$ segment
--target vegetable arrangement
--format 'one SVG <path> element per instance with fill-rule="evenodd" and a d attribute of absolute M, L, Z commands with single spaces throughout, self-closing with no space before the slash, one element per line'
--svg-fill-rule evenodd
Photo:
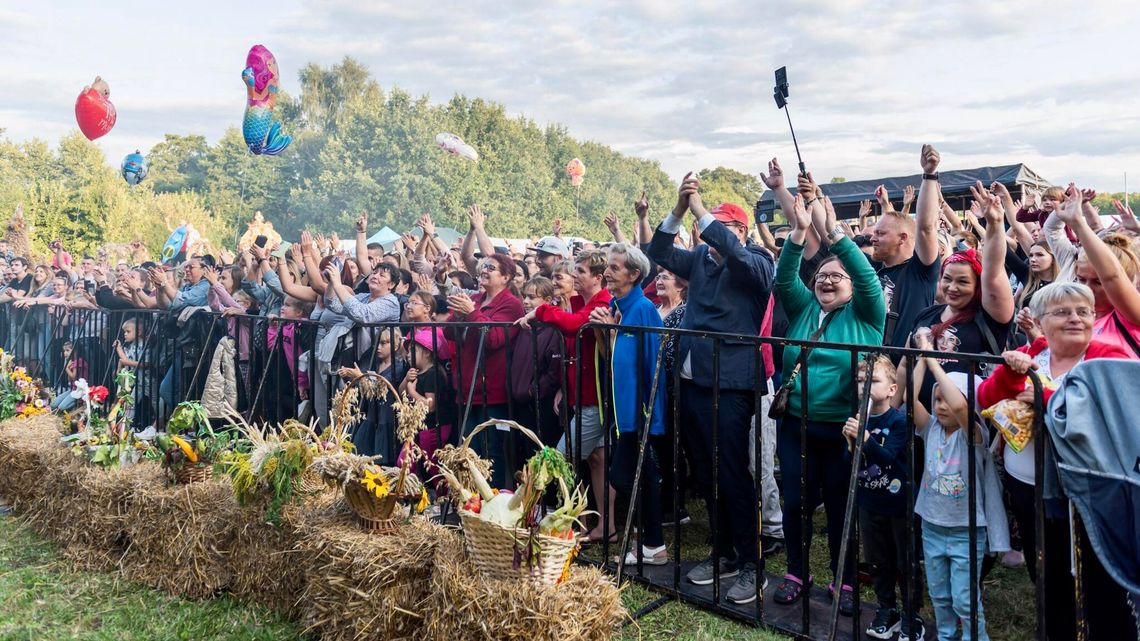
<path fill-rule="evenodd" d="M 346 431 L 333 426 L 318 436 L 314 426 L 290 420 L 275 428 L 266 425 L 260 428 L 245 421 L 239 414 L 234 413 L 230 417 L 240 434 L 232 449 L 221 456 L 215 466 L 218 471 L 231 476 L 234 493 L 240 504 L 248 505 L 262 495 L 268 497 L 266 516 L 270 523 L 279 523 L 283 508 L 299 496 L 303 478 L 317 456 L 350 451 L 353 447 Z"/>
<path fill-rule="evenodd" d="M 161 464 L 164 470 L 175 475 L 180 471 L 192 468 L 209 468 L 232 448 L 236 437 L 228 433 L 216 433 L 210 424 L 207 413 L 200 403 L 193 401 L 186 401 L 176 406 L 167 425 L 167 432 L 158 434 L 155 438 L 156 452 L 154 456 Z"/>
<path fill-rule="evenodd" d="M 117 395 L 115 400 L 104 415 L 101 408 L 109 393 L 106 387 L 101 386 L 89 387 L 84 379 L 78 380 L 72 393 L 83 400 L 84 410 L 73 417 L 72 427 L 75 433 L 62 439 L 64 443 L 70 443 L 74 454 L 93 464 L 108 468 L 131 465 L 143 458 L 156 456 L 150 444 L 135 437 L 129 426 L 130 409 L 133 403 L 134 374 L 128 371 L 120 371 L 116 376 Z"/>

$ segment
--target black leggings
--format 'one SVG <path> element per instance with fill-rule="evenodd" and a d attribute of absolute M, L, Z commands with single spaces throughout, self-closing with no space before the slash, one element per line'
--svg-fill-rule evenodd
<path fill-rule="evenodd" d="M 832 575 L 837 572 L 851 462 L 845 456 L 846 441 L 842 435 L 843 423 L 807 421 L 806 497 L 801 494 L 801 445 L 800 418 L 789 415 L 781 421 L 777 429 L 777 454 L 780 465 L 784 501 L 783 510 L 783 524 L 787 553 L 787 573 L 805 580 L 803 567 L 807 564 L 800 547 L 805 538 L 809 547 L 813 528 L 803 531 L 801 519 L 802 510 L 813 512 L 821 497 L 825 508 Z M 852 584 L 855 563 L 850 558 L 846 564 L 843 584 Z"/>

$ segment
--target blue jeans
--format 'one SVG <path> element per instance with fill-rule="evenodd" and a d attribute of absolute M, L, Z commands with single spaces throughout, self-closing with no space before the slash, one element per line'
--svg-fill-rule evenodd
<path fill-rule="evenodd" d="M 922 527 L 922 538 L 928 589 L 934 611 L 938 641 L 973 641 L 970 636 L 970 608 L 969 530 L 965 527 L 943 527 L 924 521 Z M 979 573 L 987 545 L 986 540 L 987 532 L 985 527 L 978 527 L 974 553 Z M 979 641 L 988 641 L 979 588 L 977 610 Z"/>

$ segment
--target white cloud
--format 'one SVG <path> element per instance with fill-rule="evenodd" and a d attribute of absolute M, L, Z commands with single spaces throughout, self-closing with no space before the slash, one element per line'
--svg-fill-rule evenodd
<path fill-rule="evenodd" d="M 771 101 L 772 71 L 787 64 L 792 85 L 791 110 L 805 160 L 817 177 L 867 178 L 916 172 L 918 144 L 941 144 L 948 167 L 1024 162 L 1055 182 L 1071 178 L 1106 189 L 1120 189 L 1122 172 L 1140 165 L 1137 87 L 1140 69 L 1131 50 L 1138 12 L 1122 4 L 1019 0 L 997 4 L 978 0 L 933 5 L 894 0 L 884 2 L 820 0 L 778 7 L 748 2 L 524 2 L 352 2 L 348 0 L 230 3 L 216 1 L 192 9 L 39 5 L 20 11 L 0 11 L 0 36 L 10 36 L 0 66 L 7 81 L 0 88 L 0 124 L 11 138 L 54 137 L 74 126 L 71 107 L 78 90 L 98 73 L 109 79 L 120 114 L 115 130 L 99 142 L 113 160 L 168 133 L 202 133 L 212 140 L 239 121 L 245 98 L 237 76 L 249 46 L 260 41 L 278 54 L 288 91 L 297 92 L 296 71 L 306 63 L 332 64 L 349 54 L 364 62 L 384 88 L 396 85 L 441 103 L 458 92 L 503 103 L 510 113 L 564 124 L 573 135 L 658 161 L 674 178 L 693 168 L 725 165 L 757 173 L 774 154 L 793 167 L 794 153 L 785 118 Z"/>

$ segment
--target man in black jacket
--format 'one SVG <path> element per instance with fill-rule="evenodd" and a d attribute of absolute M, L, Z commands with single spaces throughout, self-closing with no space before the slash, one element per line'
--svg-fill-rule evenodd
<path fill-rule="evenodd" d="M 717 574 L 713 559 L 720 555 L 719 578 L 738 577 L 725 596 L 735 604 L 748 603 L 756 599 L 758 562 L 757 537 L 757 496 L 748 463 L 748 439 L 757 390 L 766 390 L 766 381 L 756 379 L 759 349 L 752 341 L 725 339 L 716 351 L 712 340 L 681 335 L 676 359 L 681 367 L 681 392 L 682 430 L 696 467 L 694 475 L 709 507 L 710 526 L 713 518 L 714 422 L 717 430 L 718 474 L 717 535 L 712 556 L 687 574 L 687 580 L 699 586 L 713 583 Z M 744 336 L 758 336 L 774 280 L 774 262 L 769 252 L 748 241 L 749 216 L 742 208 L 728 202 L 706 211 L 700 198 L 699 180 L 690 174 L 682 181 L 676 206 L 653 235 L 648 255 L 665 269 L 689 281 L 689 297 L 681 329 L 728 333 Z M 693 213 L 703 243 L 688 251 L 673 244 L 687 210 Z"/>

